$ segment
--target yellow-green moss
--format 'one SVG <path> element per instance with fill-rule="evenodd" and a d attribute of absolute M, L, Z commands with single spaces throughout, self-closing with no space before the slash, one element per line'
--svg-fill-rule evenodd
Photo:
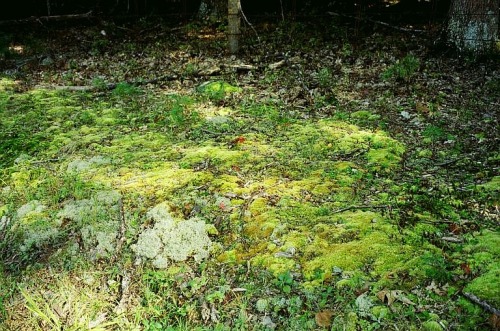
<path fill-rule="evenodd" d="M 480 272 L 480 275 L 465 287 L 464 291 L 469 292 L 490 303 L 496 307 L 500 307 L 500 233 L 492 231 L 485 231 L 481 234 L 476 236 L 472 243 L 465 246 L 463 252 L 469 255 L 468 262 L 473 271 Z"/>
<path fill-rule="evenodd" d="M 137 193 L 150 194 L 165 197 L 172 193 L 175 190 L 190 184 L 203 182 L 206 174 L 195 172 L 190 169 L 179 169 L 175 163 L 170 163 L 166 162 L 161 169 L 154 169 L 147 171 L 138 171 L 134 169 L 128 169 L 124 168 L 119 170 L 120 173 L 118 177 L 113 179 L 113 185 L 123 190 Z M 108 181 L 103 173 L 103 177 L 98 177 L 101 181 Z"/>
<path fill-rule="evenodd" d="M 225 171 L 229 170 L 234 166 L 239 166 L 248 163 L 248 153 L 240 150 L 230 150 L 227 148 L 208 145 L 209 146 L 198 147 L 191 149 L 184 150 L 184 156 L 180 161 L 181 164 L 186 167 L 195 167 L 203 162 L 207 163 L 205 167 L 214 167 L 220 171 Z"/>
<path fill-rule="evenodd" d="M 215 81 L 213 82 L 209 82 L 202 84 L 199 88 L 198 86 L 198 91 L 204 93 L 219 93 L 217 92 L 229 93 L 240 92 L 241 88 L 232 85 L 226 82 L 222 81 Z"/>
<path fill-rule="evenodd" d="M 500 191 L 500 176 L 495 176 L 488 182 L 477 186 L 488 191 Z"/>

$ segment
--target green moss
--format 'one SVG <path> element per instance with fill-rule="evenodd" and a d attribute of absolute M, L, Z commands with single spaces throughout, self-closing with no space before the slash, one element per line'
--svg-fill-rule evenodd
<path fill-rule="evenodd" d="M 121 168 L 119 170 L 117 178 L 111 178 L 113 185 L 127 192 L 141 193 L 145 195 L 151 194 L 158 197 L 166 197 L 174 191 L 187 185 L 195 185 L 200 184 L 211 178 L 211 175 L 199 172 L 195 172 L 189 169 L 179 169 L 175 163 L 171 163 L 165 162 L 161 168 L 144 171 L 139 171 L 135 169 Z M 108 182 L 107 174 L 103 173 L 93 178 L 104 182 Z"/>
<path fill-rule="evenodd" d="M 380 115 L 376 114 L 374 114 L 371 112 L 367 110 L 362 110 L 351 113 L 351 118 L 354 122 L 367 125 L 371 123 L 380 119 Z"/>
<path fill-rule="evenodd" d="M 281 257 L 277 257 L 272 254 L 259 254 L 251 259 L 252 264 L 258 267 L 264 268 L 272 272 L 276 276 L 287 272 L 295 269 L 296 264 L 294 260 Z"/>
<path fill-rule="evenodd" d="M 472 293 L 496 307 L 500 307 L 500 236 L 497 232 L 489 231 L 485 231 L 480 235 L 476 236 L 474 241 L 465 247 L 464 251 L 469 254 L 468 262 L 473 270 L 481 274 L 465 287 L 464 291 Z"/>
<path fill-rule="evenodd" d="M 485 190 L 490 191 L 500 191 L 500 176 L 495 176 L 488 182 L 477 186 Z"/>
<path fill-rule="evenodd" d="M 246 164 L 248 161 L 248 153 L 240 150 L 230 150 L 217 146 L 207 145 L 209 146 L 199 147 L 192 149 L 184 150 L 184 156 L 180 161 L 185 167 L 197 167 L 197 166 L 206 168 L 213 167 L 220 171 L 228 171 L 234 166 Z M 207 163 L 203 165 L 199 165 L 202 163 Z"/>
<path fill-rule="evenodd" d="M 197 88 L 198 91 L 208 93 L 221 92 L 221 91 L 225 93 L 240 92 L 241 88 L 233 86 L 230 84 L 226 82 L 220 81 L 216 81 L 214 82 L 208 82 L 203 84 Z"/>
<path fill-rule="evenodd" d="M 240 261 L 240 259 L 238 257 L 238 253 L 234 248 L 233 250 L 229 250 L 224 252 L 217 257 L 217 259 L 219 262 L 226 263 L 239 263 Z"/>
<path fill-rule="evenodd" d="M 403 153 L 395 153 L 394 150 L 387 148 L 381 149 L 373 149 L 368 152 L 367 157 L 369 165 L 372 170 L 389 172 L 393 170 L 399 166 L 401 159 L 400 155 Z"/>
<path fill-rule="evenodd" d="M 440 331 L 444 330 L 440 323 L 438 321 L 430 320 L 431 321 L 426 321 L 423 323 L 422 324 L 422 329 L 426 331 Z"/>
<path fill-rule="evenodd" d="M 496 264 L 489 267 L 487 271 L 480 276 L 476 278 L 464 288 L 464 292 L 469 292 L 475 295 L 489 303 L 495 307 L 500 307 L 500 263 L 497 262 Z"/>

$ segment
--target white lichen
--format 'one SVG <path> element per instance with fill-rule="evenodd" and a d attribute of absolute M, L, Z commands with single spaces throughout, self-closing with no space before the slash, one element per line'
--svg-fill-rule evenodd
<path fill-rule="evenodd" d="M 110 190 L 108 191 L 99 191 L 90 199 L 85 199 L 69 202 L 64 207 L 56 216 L 60 219 L 72 220 L 76 225 L 81 227 L 80 232 L 84 248 L 89 253 L 91 257 L 96 259 L 108 257 L 115 252 L 119 226 L 119 212 L 118 203 L 121 198 L 120 192 Z"/>
<path fill-rule="evenodd" d="M 33 248 L 41 248 L 45 245 L 48 244 L 56 238 L 59 234 L 59 229 L 52 227 L 54 228 L 48 228 L 42 229 L 38 228 L 32 229 L 24 233 L 25 237 L 22 244 L 19 248 L 21 252 L 26 252 Z"/>
<path fill-rule="evenodd" d="M 110 162 L 110 160 L 102 156 L 95 156 L 87 160 L 78 159 L 74 160 L 68 164 L 67 168 L 67 172 L 81 172 L 89 169 L 95 166 L 103 165 L 111 163 Z"/>
<path fill-rule="evenodd" d="M 40 213 L 47 208 L 37 200 L 32 200 L 20 207 L 17 211 L 17 218 L 22 219 L 29 214 L 34 213 Z"/>
<path fill-rule="evenodd" d="M 137 243 L 132 247 L 139 258 L 143 257 L 152 260 L 153 267 L 160 268 L 166 268 L 169 261 L 184 261 L 191 257 L 198 262 L 208 257 L 212 243 L 207 232 L 207 227 L 204 221 L 195 218 L 186 220 L 174 220 L 171 215 L 166 204 L 161 204 L 151 209 L 146 215 L 156 222 L 152 228 L 144 230 L 139 236 Z"/>
<path fill-rule="evenodd" d="M 151 259 L 153 259 L 160 254 L 163 246 L 162 241 L 157 234 L 157 231 L 150 229 L 145 229 L 140 235 L 137 244 L 133 246 L 133 248 L 137 255 Z"/>
<path fill-rule="evenodd" d="M 83 200 L 72 201 L 66 204 L 63 208 L 56 216 L 62 219 L 67 219 L 75 221 L 79 223 L 83 222 L 86 217 L 88 217 L 93 208 L 93 204 L 91 200 L 87 199 L 81 199 Z"/>
<path fill-rule="evenodd" d="M 111 190 L 109 191 L 100 191 L 96 193 L 94 198 L 98 203 L 102 203 L 106 205 L 114 205 L 118 203 L 121 198 L 121 194 L 117 191 L 115 190 Z"/>

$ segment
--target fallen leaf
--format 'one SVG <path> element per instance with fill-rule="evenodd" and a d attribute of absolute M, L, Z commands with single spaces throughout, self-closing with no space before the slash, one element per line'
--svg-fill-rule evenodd
<path fill-rule="evenodd" d="M 430 111 L 429 107 L 425 104 L 422 102 L 417 101 L 416 106 L 416 111 L 423 114 L 428 114 Z"/>
<path fill-rule="evenodd" d="M 398 290 L 394 291 L 391 292 L 395 292 L 394 294 L 397 300 L 398 300 L 406 304 L 411 305 L 415 305 L 415 303 L 414 303 L 404 295 L 402 291 Z"/>
<path fill-rule="evenodd" d="M 471 274 L 471 270 L 470 266 L 466 263 L 462 263 L 460 266 L 460 267 L 464 273 L 465 275 L 469 275 Z"/>
<path fill-rule="evenodd" d="M 493 330 L 500 330 L 500 316 L 495 314 L 491 314 L 489 319 L 489 323 L 491 326 Z"/>
<path fill-rule="evenodd" d="M 456 235 L 456 234 L 460 234 L 462 231 L 461 227 L 457 224 L 455 223 L 453 223 L 449 225 L 448 230 L 452 233 Z"/>
<path fill-rule="evenodd" d="M 412 305 L 416 305 L 415 304 L 405 296 L 401 290 L 382 290 L 377 293 L 377 296 L 382 302 L 387 303 L 388 306 L 392 305 L 396 300 L 400 301 L 406 304 Z"/>
<path fill-rule="evenodd" d="M 326 310 L 316 313 L 315 318 L 315 320 L 318 326 L 323 327 L 329 327 L 331 324 L 331 319 L 333 315 L 333 312 L 329 310 Z"/>
<path fill-rule="evenodd" d="M 388 306 L 392 305 L 392 304 L 395 300 L 396 299 L 394 295 L 391 292 L 393 291 L 384 290 L 377 292 L 377 297 L 383 302 L 387 304 Z"/>
<path fill-rule="evenodd" d="M 429 291 L 431 291 L 441 296 L 447 293 L 443 290 L 438 288 L 433 280 L 430 285 L 425 288 Z"/>

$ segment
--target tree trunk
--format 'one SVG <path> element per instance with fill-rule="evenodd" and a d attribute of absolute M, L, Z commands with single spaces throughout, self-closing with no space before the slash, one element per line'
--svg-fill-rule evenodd
<path fill-rule="evenodd" d="M 453 0 L 450 7 L 448 29 L 448 39 L 459 51 L 472 52 L 478 54 L 483 54 L 493 50 L 495 45 L 495 42 L 498 37 L 499 13 L 499 0 Z"/>
<path fill-rule="evenodd" d="M 240 0 L 228 0 L 228 41 L 229 51 L 231 54 L 235 54 L 238 52 L 239 48 L 240 23 Z"/>

